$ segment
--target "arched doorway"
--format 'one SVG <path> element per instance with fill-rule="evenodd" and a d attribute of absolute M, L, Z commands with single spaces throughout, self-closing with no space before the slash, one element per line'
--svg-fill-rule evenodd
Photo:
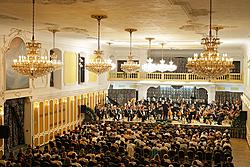
<path fill-rule="evenodd" d="M 51 72 L 50 79 L 50 87 L 61 88 L 62 84 L 62 69 L 58 69 L 60 70 L 56 70 L 55 72 Z M 57 60 L 61 60 L 62 62 L 62 51 L 60 49 L 56 48 L 52 49 L 50 51 L 50 56 L 55 55 L 56 55 Z"/>
<path fill-rule="evenodd" d="M 5 66 L 6 80 L 5 85 L 6 83 L 6 90 L 11 90 L 20 89 L 29 88 L 29 78 L 20 74 L 13 70 L 12 66 L 13 62 L 14 59 L 18 59 L 20 57 L 18 56 L 26 55 L 26 46 L 24 41 L 19 37 L 15 37 L 10 43 L 8 51 L 5 54 Z"/>

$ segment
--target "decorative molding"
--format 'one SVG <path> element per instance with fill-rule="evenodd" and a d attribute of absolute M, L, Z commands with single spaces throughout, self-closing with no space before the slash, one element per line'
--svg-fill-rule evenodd
<path fill-rule="evenodd" d="M 3 55 L 4 54 L 9 50 L 9 47 L 11 43 L 14 38 L 19 37 L 24 40 L 25 43 L 27 40 L 27 33 L 31 33 L 28 31 L 27 31 L 20 29 L 15 28 L 11 28 L 9 34 L 7 35 L 3 35 L 3 46 L 1 47 Z"/>
<path fill-rule="evenodd" d="M 60 31 L 68 32 L 72 32 L 77 33 L 84 34 L 88 36 L 90 35 L 87 34 L 88 30 L 87 29 L 75 27 L 63 27 L 59 29 L 61 30 Z"/>
<path fill-rule="evenodd" d="M 94 87 L 85 87 L 87 86 L 81 87 L 81 86 L 74 89 L 75 90 L 69 89 L 65 90 L 60 90 L 52 88 L 46 88 L 46 92 L 42 91 L 43 89 L 35 91 L 33 91 L 31 97 L 32 95 L 33 101 L 41 101 L 45 100 L 65 97 L 72 96 L 77 96 L 88 93 L 100 91 L 109 89 L 108 88 L 108 85 L 101 85 L 103 86 L 98 85 Z"/>
<path fill-rule="evenodd" d="M 0 93 L 0 97 L 1 99 L 0 98 L 1 101 L 5 101 L 5 95 L 4 91 L 1 91 Z"/>
<path fill-rule="evenodd" d="M 23 97 L 27 97 L 31 96 L 32 92 L 32 89 L 30 88 L 26 89 L 12 90 L 4 91 L 5 98 L 6 100 L 11 99 L 19 98 Z"/>
<path fill-rule="evenodd" d="M 41 4 L 45 4 L 45 5 L 49 4 L 47 5 L 52 4 L 58 4 L 65 5 L 69 5 L 80 2 L 85 3 L 87 3 L 95 1 L 96 0 L 38 0 L 37 2 Z"/>
<path fill-rule="evenodd" d="M 187 24 L 183 25 L 180 27 L 178 28 L 181 30 L 188 31 L 192 31 L 196 33 L 197 34 L 202 34 L 203 36 L 207 33 L 204 32 L 207 30 L 207 25 L 199 23 L 193 22 L 189 20 L 188 22 L 187 20 Z"/>
<path fill-rule="evenodd" d="M 191 3 L 190 5 L 189 1 L 179 0 L 168 0 L 171 5 L 177 5 L 181 7 L 186 14 L 191 20 L 196 21 L 197 19 L 197 17 L 201 16 L 205 16 L 209 14 L 209 10 L 207 9 L 196 9 L 192 8 Z"/>
<path fill-rule="evenodd" d="M 186 24 L 183 25 L 179 27 L 179 29 L 187 31 L 193 31 L 197 34 L 201 34 L 204 35 L 204 30 L 207 30 L 208 25 L 207 25 L 200 23 L 196 22 L 200 19 L 197 17 L 206 16 L 209 14 L 209 10 L 207 9 L 202 8 L 198 9 L 194 9 L 189 1 L 181 0 L 168 0 L 171 5 L 177 5 L 181 7 L 189 19 Z M 237 26 L 221 26 L 224 28 L 237 28 Z"/>
<path fill-rule="evenodd" d="M 50 23 L 46 22 L 47 23 L 43 23 L 44 25 L 54 27 L 52 28 L 59 27 L 59 25 L 54 23 Z"/>
<path fill-rule="evenodd" d="M 250 109 L 250 100 L 244 93 L 241 97 L 242 102 L 246 104 L 247 108 Z"/>
<path fill-rule="evenodd" d="M 18 21 L 22 21 L 25 20 L 14 16 L 4 15 L 6 14 L 0 14 L 0 19 L 3 20 L 9 20 Z"/>

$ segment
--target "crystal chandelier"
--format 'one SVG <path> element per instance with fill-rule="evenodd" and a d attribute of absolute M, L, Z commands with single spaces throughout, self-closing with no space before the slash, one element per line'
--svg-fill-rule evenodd
<path fill-rule="evenodd" d="M 212 36 L 212 0 L 210 0 L 210 23 L 209 36 L 202 39 L 201 45 L 202 44 L 204 49 L 200 55 L 196 54 L 195 53 L 193 58 L 188 58 L 188 61 L 187 66 L 188 70 L 197 75 L 201 77 L 203 77 L 209 80 L 218 78 L 219 77 L 228 74 L 234 67 L 232 58 L 227 58 L 227 54 L 221 55 L 218 51 L 218 47 L 220 44 L 220 39 L 218 36 L 218 28 L 214 30 L 216 30 L 216 36 Z"/>
<path fill-rule="evenodd" d="M 167 71 L 169 67 L 167 66 L 169 65 L 165 64 L 165 60 L 163 58 L 163 51 L 164 43 L 161 43 L 162 49 L 161 48 L 161 53 L 162 59 L 161 59 L 159 64 L 157 64 L 157 71 L 163 72 Z"/>
<path fill-rule="evenodd" d="M 55 44 L 56 44 L 55 40 L 56 42 L 56 33 L 60 31 L 58 29 L 50 28 L 47 30 L 50 32 L 52 32 L 52 36 L 53 40 L 52 51 L 51 56 L 50 54 L 51 59 L 57 59 L 57 55 L 53 50 L 54 49 L 56 48 Z"/>
<path fill-rule="evenodd" d="M 89 71 L 93 72 L 97 74 L 101 74 L 111 70 L 112 66 L 112 62 L 109 58 L 108 60 L 103 59 L 102 54 L 103 56 L 103 51 L 100 50 L 100 25 L 101 19 L 107 18 L 107 16 L 105 15 L 91 15 L 92 18 L 97 19 L 98 25 L 98 47 L 96 51 L 94 51 L 94 58 L 88 62 L 86 64 L 86 69 Z"/>
<path fill-rule="evenodd" d="M 34 34 L 35 14 L 35 0 L 33 0 L 32 7 L 33 7 L 32 14 L 32 39 L 31 41 L 26 43 L 27 53 L 27 55 L 23 56 L 19 56 L 19 59 L 14 59 L 13 61 L 12 68 L 19 73 L 28 77 L 33 80 L 33 79 L 44 76 L 51 72 L 61 68 L 62 64 L 61 61 L 55 59 L 55 58 L 48 56 L 42 56 L 40 55 L 41 43 L 36 42 L 35 39 Z"/>
<path fill-rule="evenodd" d="M 171 60 L 168 65 L 168 71 L 172 72 L 176 70 L 177 69 L 177 65 L 174 64 L 172 60 Z M 172 49 L 171 48 L 171 50 L 172 50 Z"/>
<path fill-rule="evenodd" d="M 147 61 L 146 59 L 146 63 L 142 65 L 142 70 L 146 72 L 150 72 L 149 73 L 153 72 L 157 70 L 156 68 L 157 68 L 156 64 L 153 63 L 153 59 L 149 56 L 151 56 L 151 41 L 155 39 L 153 38 L 147 38 L 145 39 L 149 41 L 148 56 L 149 54 Z"/>
<path fill-rule="evenodd" d="M 127 73 L 130 73 L 138 71 L 140 68 L 140 64 L 137 64 L 139 63 L 133 61 L 132 50 L 132 32 L 137 31 L 137 29 L 129 28 L 124 30 L 130 33 L 130 50 L 129 55 L 126 63 L 125 61 L 122 65 L 121 63 L 121 70 Z"/>
<path fill-rule="evenodd" d="M 111 57 L 113 56 L 112 53 L 109 57 L 108 61 L 111 62 L 111 70 L 114 70 L 116 68 L 116 64 L 112 62 Z M 107 44 L 109 45 L 110 51 L 111 49 L 111 45 L 112 43 L 111 42 L 107 42 Z"/>
<path fill-rule="evenodd" d="M 168 71 L 172 72 L 176 70 L 177 68 L 178 67 L 174 64 L 172 60 L 169 62 L 168 69 Z"/>

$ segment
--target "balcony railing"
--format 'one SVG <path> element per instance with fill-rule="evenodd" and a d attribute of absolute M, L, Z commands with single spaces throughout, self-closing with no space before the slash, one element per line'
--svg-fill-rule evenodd
<path fill-rule="evenodd" d="M 139 81 L 143 80 L 154 81 L 160 81 L 164 82 L 168 81 L 172 81 L 193 82 L 208 82 L 208 80 L 204 78 L 191 73 L 148 73 L 142 72 L 132 73 L 114 72 L 110 72 L 109 75 L 109 80 L 112 81 Z M 210 81 L 212 82 L 234 82 L 239 83 L 243 82 L 242 79 L 242 75 L 239 73 L 231 73 L 227 75 L 225 75 L 223 76 L 213 80 Z"/>

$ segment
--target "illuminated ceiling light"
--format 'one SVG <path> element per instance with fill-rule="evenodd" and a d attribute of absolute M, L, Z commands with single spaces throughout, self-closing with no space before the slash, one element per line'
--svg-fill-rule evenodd
<path fill-rule="evenodd" d="M 138 31 L 136 30 L 138 29 L 129 28 L 124 30 L 130 33 L 130 50 L 127 60 L 127 62 L 125 62 L 122 64 L 121 65 L 121 70 L 127 73 L 130 73 L 138 71 L 140 68 L 140 64 L 136 62 L 133 61 L 132 50 L 132 32 Z"/>
<path fill-rule="evenodd" d="M 163 57 L 164 54 L 163 53 L 164 49 L 163 51 L 164 43 L 161 43 L 162 49 L 161 48 L 161 53 L 162 59 L 161 59 L 159 64 L 157 64 L 157 71 L 164 72 L 168 70 L 168 66 L 169 65 L 165 64 L 165 61 Z"/>
<path fill-rule="evenodd" d="M 100 50 L 100 23 L 102 19 L 107 18 L 107 16 L 105 15 L 91 15 L 91 17 L 97 20 L 98 24 L 98 47 L 96 51 L 94 51 L 94 59 L 92 59 L 86 63 L 86 69 L 89 71 L 93 72 L 97 74 L 101 74 L 110 71 L 112 67 L 112 63 L 110 59 L 107 60 L 103 59 L 102 54 L 103 56 L 103 51 Z"/>
<path fill-rule="evenodd" d="M 35 39 L 34 31 L 35 27 L 35 0 L 33 0 L 32 7 L 32 34 L 32 39 L 31 41 L 26 43 L 27 53 L 27 55 L 21 55 L 20 54 L 19 59 L 14 59 L 13 61 L 12 68 L 19 73 L 28 77 L 33 80 L 33 79 L 44 76 L 51 72 L 61 68 L 62 64 L 60 60 L 56 60 L 56 57 L 46 56 L 42 56 L 40 55 L 41 43 L 36 42 Z"/>
<path fill-rule="evenodd" d="M 154 72 L 158 69 L 157 68 L 156 64 L 153 63 L 153 59 L 151 57 L 151 41 L 155 39 L 153 38 L 147 38 L 145 39 L 149 41 L 148 55 L 148 59 L 147 59 L 145 64 L 142 65 L 142 70 L 145 72 L 150 72 L 148 73 Z"/>
<path fill-rule="evenodd" d="M 109 57 L 109 60 L 107 60 L 111 62 L 111 67 L 112 65 L 111 70 L 114 70 L 116 68 L 116 64 L 112 62 L 111 57 L 113 56 L 112 53 Z M 111 42 L 107 42 L 107 44 L 109 45 L 110 51 L 111 49 L 111 45 L 112 43 Z"/>
<path fill-rule="evenodd" d="M 220 39 L 218 36 L 218 30 L 221 28 L 215 28 L 216 32 L 216 36 L 212 36 L 212 0 L 210 0 L 210 19 L 209 36 L 202 39 L 201 45 L 202 44 L 204 49 L 200 55 L 196 54 L 195 53 L 193 58 L 188 58 L 188 61 L 187 66 L 188 70 L 197 75 L 201 77 L 203 77 L 209 80 L 218 78 L 231 72 L 229 71 L 234 68 L 233 62 L 233 58 L 228 58 L 226 54 L 221 55 L 218 51 L 218 47 L 220 44 Z"/>

